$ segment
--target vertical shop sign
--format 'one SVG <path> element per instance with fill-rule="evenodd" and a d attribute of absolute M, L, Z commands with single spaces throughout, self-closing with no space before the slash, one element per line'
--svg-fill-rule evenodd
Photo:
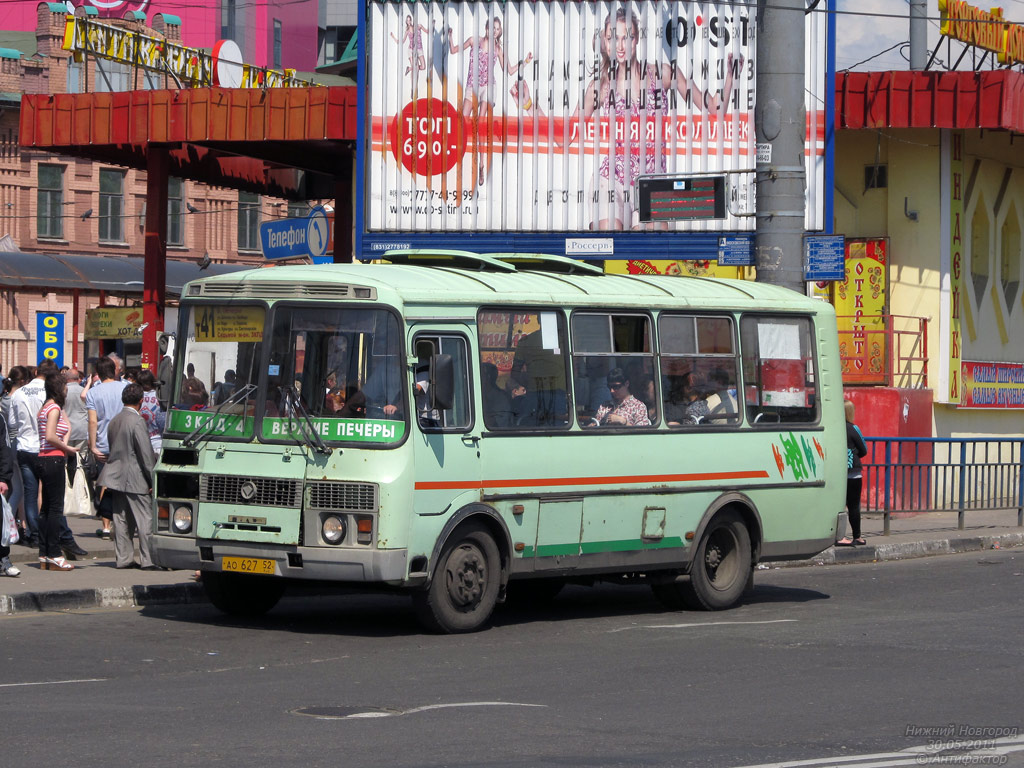
<path fill-rule="evenodd" d="M 35 361 L 39 362 L 45 359 L 54 361 L 58 367 L 63 367 L 64 349 L 64 313 L 37 312 L 37 325 L 36 344 L 37 352 Z"/>
<path fill-rule="evenodd" d="M 961 367 L 962 357 L 961 334 L 962 278 L 963 244 L 962 231 L 962 222 L 964 209 L 963 192 L 963 132 L 955 131 L 951 133 L 950 170 L 950 292 L 949 343 L 949 374 L 947 402 L 957 404 L 961 399 Z"/>
<path fill-rule="evenodd" d="M 871 384 L 886 384 L 886 378 L 889 341 L 886 337 L 885 311 L 887 303 L 887 238 L 871 239 L 847 239 L 846 244 L 845 280 L 836 284 L 836 296 L 835 301 L 844 383 Z"/>

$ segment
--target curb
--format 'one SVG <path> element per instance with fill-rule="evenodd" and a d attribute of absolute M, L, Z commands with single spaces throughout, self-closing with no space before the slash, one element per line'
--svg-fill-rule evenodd
<path fill-rule="evenodd" d="M 928 540 L 870 546 L 831 548 L 811 559 L 800 561 L 784 561 L 766 562 L 761 564 L 770 568 L 787 567 L 802 567 L 818 565 L 836 565 L 899 560 L 986 550 L 1012 548 L 1024 546 L 1024 533 L 1013 533 L 994 536 L 986 536 Z"/>
<path fill-rule="evenodd" d="M 119 608 L 174 604 L 205 603 L 209 602 L 202 587 L 199 583 L 144 585 L 87 589 L 59 590 L 8 595 L 0 595 L 0 616 L 19 613 L 65 611 L 93 608 Z"/>
<path fill-rule="evenodd" d="M 209 602 L 201 584 L 192 582 L 174 584 L 142 585 L 85 589 L 58 590 L 7 595 L 0 594 L 0 616 L 37 612 L 55 612 L 94 608 L 105 609 L 180 604 L 204 604 Z M 768 561 L 758 565 L 758 569 L 787 568 L 823 565 L 837 565 L 899 560 L 976 551 L 1024 547 L 1024 532 L 1000 535 L 930 540 L 872 546 L 831 548 L 811 559 L 799 561 Z"/>

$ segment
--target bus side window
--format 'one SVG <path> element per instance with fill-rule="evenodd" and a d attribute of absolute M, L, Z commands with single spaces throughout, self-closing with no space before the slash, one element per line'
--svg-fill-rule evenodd
<path fill-rule="evenodd" d="M 503 307 L 481 309 L 477 315 L 478 338 L 480 357 L 482 407 L 485 427 L 489 430 L 567 429 L 569 425 L 569 399 L 567 389 L 567 346 L 565 320 L 562 312 Z"/>
<path fill-rule="evenodd" d="M 659 318 L 660 366 L 663 386 L 665 421 L 671 427 L 739 425 L 741 418 L 737 402 L 738 378 L 734 325 L 731 317 L 722 315 L 685 315 L 665 313 Z"/>
<path fill-rule="evenodd" d="M 743 348 L 744 400 L 748 420 L 754 424 L 806 423 L 816 421 L 818 416 L 816 392 L 816 371 L 810 318 L 804 317 L 764 316 L 745 315 L 741 321 L 741 335 Z"/>
<path fill-rule="evenodd" d="M 650 428 L 658 424 L 659 413 L 650 317 L 639 314 L 581 311 L 573 314 L 571 323 L 575 405 L 577 420 L 581 427 Z"/>
<path fill-rule="evenodd" d="M 418 424 L 423 431 L 464 431 L 472 426 L 472 402 L 470 397 L 468 348 L 465 337 L 453 335 L 420 335 L 415 338 L 414 344 L 417 360 L 414 370 L 414 388 L 413 395 Z M 451 367 L 453 383 L 451 403 L 439 402 L 437 388 L 439 369 L 442 365 Z"/>

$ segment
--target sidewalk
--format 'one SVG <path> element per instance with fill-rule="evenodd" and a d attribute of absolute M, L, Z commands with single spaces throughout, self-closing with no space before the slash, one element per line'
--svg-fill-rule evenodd
<path fill-rule="evenodd" d="M 29 612 L 207 602 L 201 585 L 193 581 L 191 571 L 115 570 L 113 542 L 97 538 L 98 519 L 72 517 L 69 523 L 79 543 L 90 555 L 75 562 L 76 569 L 70 572 L 39 571 L 37 552 L 19 544 L 13 545 L 11 556 L 22 572 L 18 578 L 0 577 L 0 616 Z M 1024 546 L 1024 528 L 1016 527 L 1016 513 L 1012 511 L 972 511 L 967 513 L 965 531 L 956 530 L 956 513 L 935 512 L 892 520 L 890 537 L 882 536 L 883 522 L 881 515 L 864 516 L 862 530 L 867 546 L 830 548 L 811 560 L 763 564 L 759 567 L 823 565 L 899 560 L 918 557 Z"/>

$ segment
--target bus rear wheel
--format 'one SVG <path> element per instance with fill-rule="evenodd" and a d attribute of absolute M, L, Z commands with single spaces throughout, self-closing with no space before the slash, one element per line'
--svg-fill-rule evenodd
<path fill-rule="evenodd" d="M 471 523 L 459 528 L 450 536 L 443 549 L 430 585 L 427 589 L 413 594 L 413 605 L 418 619 L 427 630 L 442 633 L 461 633 L 474 631 L 482 627 L 492 615 L 499 593 L 500 554 L 493 537 L 482 525 Z"/>
<path fill-rule="evenodd" d="M 673 610 L 688 608 L 696 610 L 722 610 L 733 607 L 747 589 L 751 579 L 752 557 L 750 535 L 746 525 L 739 514 L 730 510 L 718 513 L 708 526 L 695 550 L 688 579 L 679 579 L 673 582 L 652 584 L 652 592 L 662 604 Z"/>
<path fill-rule="evenodd" d="M 201 582 L 211 603 L 222 612 L 232 615 L 253 617 L 262 615 L 277 605 L 286 587 L 284 579 L 211 571 L 204 571 Z"/>
<path fill-rule="evenodd" d="M 749 531 L 739 514 L 730 510 L 719 513 L 712 520 L 701 539 L 692 562 L 689 581 L 680 583 L 681 597 L 688 607 L 706 610 L 722 610 L 733 606 L 740 598 L 746 589 L 751 572 L 752 551 Z"/>

